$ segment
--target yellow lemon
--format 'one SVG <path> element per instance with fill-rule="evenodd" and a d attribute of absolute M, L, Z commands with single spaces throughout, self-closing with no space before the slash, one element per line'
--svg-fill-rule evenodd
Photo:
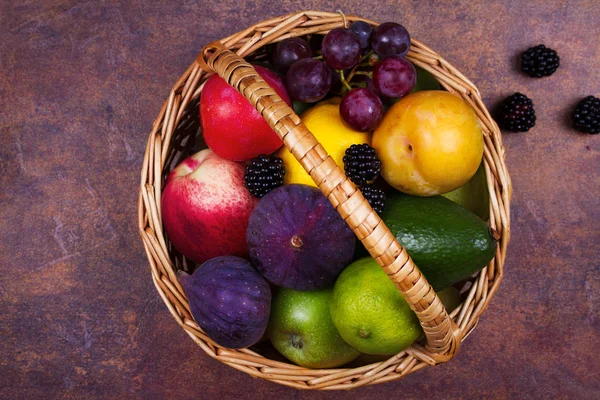
<path fill-rule="evenodd" d="M 301 119 L 337 164 L 343 169 L 343 157 L 347 148 L 354 144 L 360 144 L 364 143 L 371 144 L 371 134 L 368 132 L 362 132 L 354 130 L 345 125 L 339 114 L 339 103 L 334 100 L 331 100 L 326 102 L 320 103 L 309 109 L 301 115 Z M 316 186 L 312 179 L 287 148 L 283 147 L 276 154 L 283 160 L 285 171 L 284 184 L 303 184 Z"/>

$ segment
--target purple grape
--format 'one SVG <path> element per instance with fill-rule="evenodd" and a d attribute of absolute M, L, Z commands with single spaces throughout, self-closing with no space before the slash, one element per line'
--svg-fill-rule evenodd
<path fill-rule="evenodd" d="M 310 58 L 306 58 L 296 61 L 289 69 L 286 78 L 286 85 L 290 95 L 293 99 L 305 102 L 312 103 L 320 100 L 327 94 L 331 87 L 332 79 L 331 73 L 329 67 L 322 61 Z"/>
<path fill-rule="evenodd" d="M 294 63 L 300 59 L 312 57 L 313 52 L 308 42 L 303 39 L 295 37 L 283 40 L 277 44 L 273 53 L 273 63 L 281 72 L 285 73 L 291 66 Z"/>
<path fill-rule="evenodd" d="M 402 57 L 406 55 L 410 47 L 410 36 L 407 30 L 402 26 L 396 23 L 390 22 L 386 22 L 375 28 L 371 37 L 371 45 L 374 51 L 382 58 L 393 55 Z"/>
<path fill-rule="evenodd" d="M 353 32 L 346 28 L 336 28 L 332 30 L 324 37 L 321 48 L 324 60 L 326 61 L 328 65 L 337 70 L 351 68 L 359 62 L 360 58 L 360 42 L 358 36 Z"/>
<path fill-rule="evenodd" d="M 373 70 L 373 83 L 378 93 L 386 97 L 399 98 L 409 94 L 414 88 L 416 84 L 416 71 L 414 66 L 404 58 L 395 56 L 390 56 L 377 63 Z"/>
<path fill-rule="evenodd" d="M 354 88 L 345 95 L 342 100 L 340 106 L 340 114 L 343 120 L 353 129 L 366 132 L 373 131 L 382 119 L 383 111 L 383 106 L 379 97 L 369 90 L 365 88 Z"/>
<path fill-rule="evenodd" d="M 352 23 L 348 28 L 357 35 L 359 39 L 361 51 L 364 55 L 370 48 L 370 38 L 373 31 L 372 27 L 367 23 L 363 21 L 357 21 Z"/>

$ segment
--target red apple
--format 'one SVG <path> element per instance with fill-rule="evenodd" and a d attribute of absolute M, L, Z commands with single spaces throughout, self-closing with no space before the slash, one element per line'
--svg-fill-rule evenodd
<path fill-rule="evenodd" d="M 246 232 L 249 217 L 258 200 L 251 195 L 244 185 L 244 168 L 242 164 L 223 159 L 207 148 L 187 158 L 168 175 L 162 198 L 162 217 L 164 228 L 175 248 L 180 252 L 195 262 L 200 263 L 217 256 L 232 255 L 247 257 Z"/>
<path fill-rule="evenodd" d="M 213 75 L 206 82 L 202 92 L 200 103 L 200 111 L 204 138 L 207 145 L 218 155 L 228 160 L 239 161 L 249 160 L 261 154 L 270 154 L 282 146 L 282 141 L 253 106 L 238 92 L 217 75 Z M 291 101 L 283 82 L 275 72 L 263 67 L 255 66 L 256 71 L 276 92 L 291 107 Z"/>

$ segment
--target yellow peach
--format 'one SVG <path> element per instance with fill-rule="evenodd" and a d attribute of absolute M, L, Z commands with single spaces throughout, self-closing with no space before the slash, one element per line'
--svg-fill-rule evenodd
<path fill-rule="evenodd" d="M 421 91 L 409 95 L 394 104 L 386 113 L 382 121 L 375 131 L 372 139 L 373 145 L 382 163 L 382 176 L 391 186 L 405 193 L 421 196 L 430 196 L 449 192 L 463 185 L 475 174 L 482 160 L 484 142 L 481 125 L 473 109 L 460 97 L 444 91 Z"/>

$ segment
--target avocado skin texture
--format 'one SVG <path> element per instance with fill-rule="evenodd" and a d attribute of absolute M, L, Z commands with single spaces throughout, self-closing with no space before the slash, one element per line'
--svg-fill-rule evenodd
<path fill-rule="evenodd" d="M 497 244 L 492 231 L 484 221 L 474 214 L 456 203 L 441 196 L 419 197 L 395 192 L 389 194 L 384 211 L 381 217 L 399 242 L 404 246 L 414 262 L 436 291 L 446 288 L 466 278 L 485 267 L 495 256 Z"/>

